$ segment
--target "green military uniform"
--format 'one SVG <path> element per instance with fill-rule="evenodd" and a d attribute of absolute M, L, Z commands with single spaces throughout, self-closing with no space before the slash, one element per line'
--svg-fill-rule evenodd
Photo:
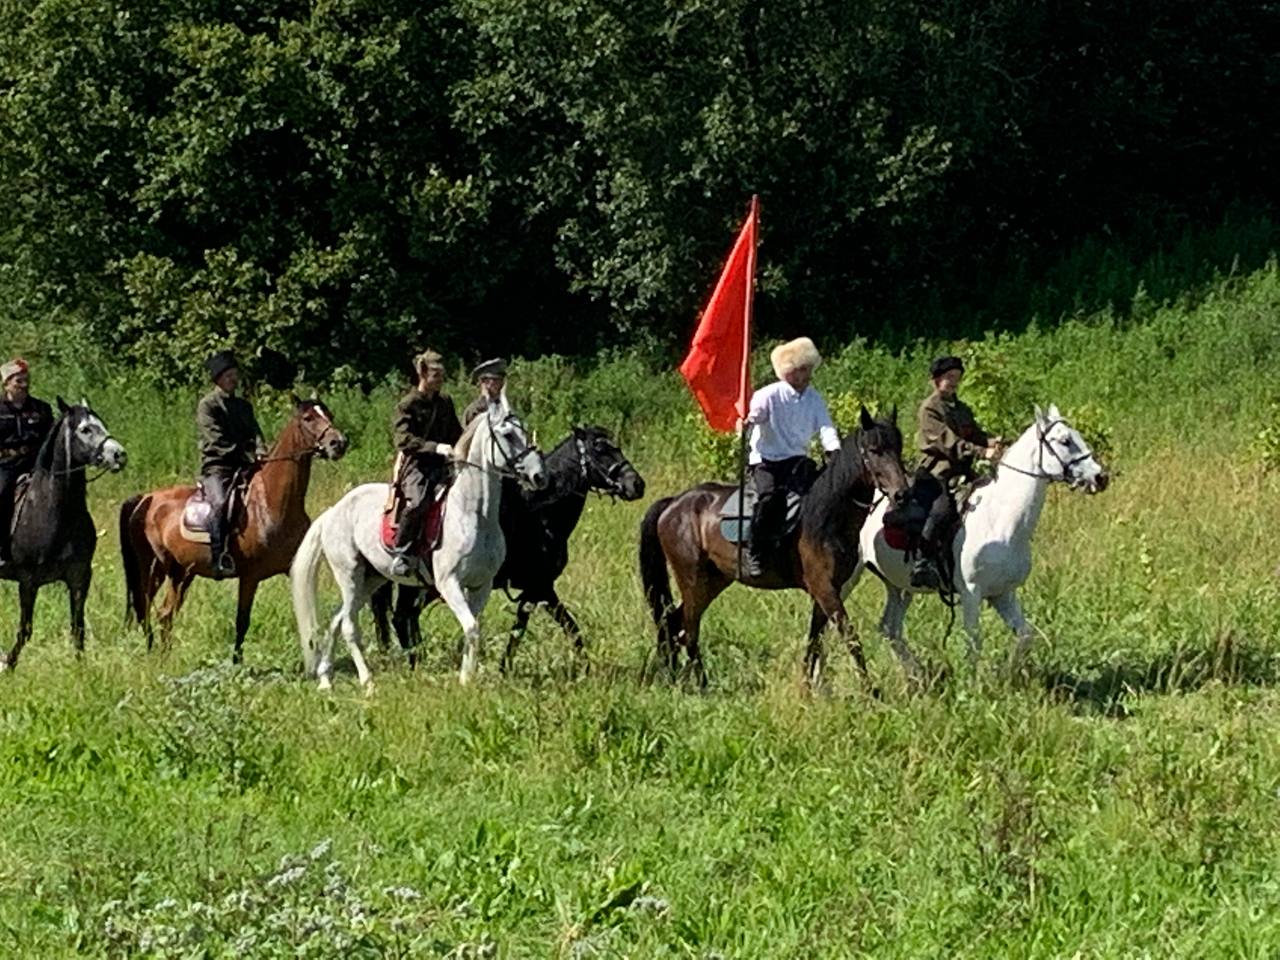
<path fill-rule="evenodd" d="M 912 500 L 917 508 L 928 512 L 921 531 L 923 547 L 913 566 L 911 582 L 913 587 L 942 589 L 951 576 L 943 564 L 946 534 L 955 526 L 956 514 L 950 487 L 957 482 L 973 479 L 975 462 L 991 443 L 986 433 L 978 424 L 971 409 L 955 395 L 945 396 L 938 386 L 951 371 L 964 372 L 963 362 L 957 357 L 940 357 L 931 364 L 930 373 L 936 388 L 920 406 L 918 416 L 919 435 L 918 440 L 922 455 L 920 469 L 912 485 Z"/>
<path fill-rule="evenodd" d="M 267 448 L 251 404 L 241 397 L 227 393 L 220 387 L 216 387 L 198 402 L 196 418 L 202 477 L 220 473 L 229 478 L 239 469 L 252 465 L 256 457 L 267 455 Z"/>
<path fill-rule="evenodd" d="M 922 467 L 945 483 L 953 479 L 970 479 L 974 473 L 974 462 L 988 445 L 989 439 L 977 422 L 971 409 L 956 397 L 948 399 L 935 391 L 922 403 L 918 415 L 920 448 L 923 455 Z"/>
<path fill-rule="evenodd" d="M 228 522 L 227 505 L 238 472 L 252 466 L 257 458 L 267 456 L 268 449 L 250 403 L 218 385 L 198 402 L 196 413 L 197 436 L 201 462 L 201 485 L 210 510 L 208 533 L 216 576 L 234 573 L 234 563 L 227 551 Z M 228 371 L 237 367 L 234 355 L 225 349 L 206 359 L 206 366 L 215 384 Z"/>
<path fill-rule="evenodd" d="M 426 511 L 435 489 L 449 481 L 449 461 L 436 450 L 439 444 L 453 445 L 461 437 L 462 430 L 452 398 L 440 393 L 430 397 L 415 387 L 397 405 L 393 418 L 394 445 L 404 456 L 397 479 L 405 504 L 397 529 L 395 545 L 398 551 L 411 547 L 422 529 Z"/>

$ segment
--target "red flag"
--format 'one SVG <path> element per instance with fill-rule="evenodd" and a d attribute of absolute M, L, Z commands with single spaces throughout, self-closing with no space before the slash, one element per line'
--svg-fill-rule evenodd
<path fill-rule="evenodd" d="M 758 219 L 758 198 L 753 197 L 749 213 L 695 333 L 689 353 L 679 368 L 713 429 L 732 433 L 738 419 L 746 417 L 750 395 L 749 366 L 750 332 Z"/>

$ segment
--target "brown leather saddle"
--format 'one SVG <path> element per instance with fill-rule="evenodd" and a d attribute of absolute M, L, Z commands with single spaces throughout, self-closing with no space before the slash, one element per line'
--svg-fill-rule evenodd
<path fill-rule="evenodd" d="M 180 533 L 184 539 L 194 543 L 210 543 L 209 526 L 213 511 L 213 505 L 207 500 L 202 480 L 197 480 L 195 490 L 184 503 L 180 524 Z M 242 514 L 249 481 L 252 475 L 251 471 L 243 470 L 236 474 L 226 506 L 226 510 L 230 529 L 236 529 L 238 519 Z"/>

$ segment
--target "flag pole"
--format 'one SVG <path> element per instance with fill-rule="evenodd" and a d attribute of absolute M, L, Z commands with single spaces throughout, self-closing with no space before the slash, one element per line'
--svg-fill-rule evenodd
<path fill-rule="evenodd" d="M 739 395 L 739 416 L 744 420 L 739 443 L 737 578 L 742 580 L 743 566 L 743 547 L 744 505 L 749 439 L 749 426 L 745 423 L 750 396 L 750 359 L 756 255 L 758 236 L 759 204 L 758 195 L 753 194 L 748 218 L 752 226 L 752 239 L 747 256 L 747 282 L 744 300 L 744 333 Z"/>

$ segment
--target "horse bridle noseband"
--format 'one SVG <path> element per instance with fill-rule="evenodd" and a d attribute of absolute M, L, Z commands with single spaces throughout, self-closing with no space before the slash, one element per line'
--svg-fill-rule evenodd
<path fill-rule="evenodd" d="M 490 422 L 489 442 L 493 461 L 500 464 L 495 473 L 502 477 L 518 479 L 521 465 L 528 456 L 538 453 L 536 444 L 528 442 L 527 433 L 522 422 L 513 413 L 509 413 L 498 423 L 502 425 L 513 424 L 520 429 L 526 440 L 525 448 L 513 457 L 508 456 L 506 451 L 498 441 L 494 424 Z M 456 460 L 458 466 L 467 466 L 478 470 L 482 468 L 465 460 Z"/>
<path fill-rule="evenodd" d="M 88 462 L 56 472 L 60 476 L 67 476 L 79 472 L 86 472 L 93 467 L 102 467 L 102 471 L 93 477 L 85 479 L 87 483 L 94 482 L 110 471 L 110 468 L 102 464 L 101 459 L 107 443 L 115 439 L 100 418 L 91 411 L 87 411 L 102 427 L 104 436 L 92 451 L 92 459 Z M 66 453 L 66 459 L 70 462 L 70 451 L 72 430 L 68 427 L 64 431 L 64 446 Z"/>
<path fill-rule="evenodd" d="M 1044 473 L 1035 473 L 1006 463 L 1002 460 L 997 463 L 996 469 L 1006 469 L 1032 478 L 1049 482 L 1064 482 L 1071 486 L 1084 482 L 1083 478 L 1074 475 L 1073 468 L 1079 464 L 1092 458 L 1094 453 L 1087 449 L 1079 455 L 1069 460 L 1064 459 L 1049 440 L 1048 433 L 1058 425 L 1067 423 L 1059 417 L 1042 428 L 1039 423 L 1035 424 L 1038 438 L 1037 449 L 1042 452 L 1047 449 L 1060 466 L 1062 471 L 1060 475 Z"/>
<path fill-rule="evenodd" d="M 597 462 L 588 456 L 586 441 L 575 431 L 574 436 L 582 481 L 586 483 L 589 489 L 614 497 L 622 496 L 623 492 L 620 476 L 626 469 L 635 469 L 624 457 L 607 468 L 601 468 Z M 592 479 L 592 469 L 598 474 L 601 482 L 596 484 Z"/>

